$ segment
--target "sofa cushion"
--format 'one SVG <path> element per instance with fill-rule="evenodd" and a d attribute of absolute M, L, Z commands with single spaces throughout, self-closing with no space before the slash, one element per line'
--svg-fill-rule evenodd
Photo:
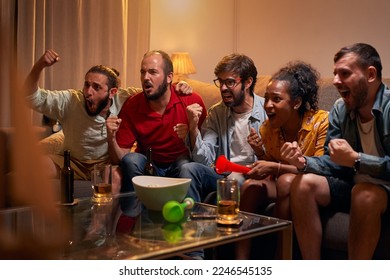
<path fill-rule="evenodd" d="M 39 142 L 39 145 L 43 152 L 43 153 L 48 154 L 61 154 L 63 149 L 63 145 L 64 135 L 62 130 L 60 130 L 60 131 L 49 136 L 43 139 Z"/>

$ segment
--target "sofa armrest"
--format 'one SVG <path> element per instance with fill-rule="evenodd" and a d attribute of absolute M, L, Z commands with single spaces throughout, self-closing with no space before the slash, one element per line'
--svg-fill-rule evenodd
<path fill-rule="evenodd" d="M 42 139 L 39 143 L 40 148 L 42 149 L 43 153 L 48 154 L 61 154 L 63 149 L 63 147 L 64 135 L 62 130 L 60 130 L 60 131 Z"/>

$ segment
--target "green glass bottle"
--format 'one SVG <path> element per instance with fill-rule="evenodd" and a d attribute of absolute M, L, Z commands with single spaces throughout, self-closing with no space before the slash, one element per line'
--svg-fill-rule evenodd
<path fill-rule="evenodd" d="M 62 169 L 61 170 L 60 178 L 61 184 L 61 203 L 66 204 L 72 204 L 74 201 L 73 195 L 74 193 L 74 171 L 71 166 L 70 163 L 70 150 L 65 150 L 64 153 L 64 165 Z"/>
<path fill-rule="evenodd" d="M 149 148 L 147 152 L 147 159 L 144 170 L 145 170 L 145 175 L 155 176 L 155 169 L 153 164 L 152 155 L 152 148 Z"/>

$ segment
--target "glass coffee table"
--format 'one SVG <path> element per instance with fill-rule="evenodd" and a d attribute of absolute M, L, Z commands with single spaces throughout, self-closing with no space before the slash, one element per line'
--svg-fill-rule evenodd
<path fill-rule="evenodd" d="M 174 224 L 166 222 L 159 211 L 151 211 L 144 208 L 138 201 L 135 193 L 126 193 L 114 198 L 113 203 L 100 205 L 92 202 L 90 198 L 79 199 L 77 204 L 73 206 L 58 206 L 62 218 L 70 223 L 70 232 L 63 248 L 58 254 L 58 259 L 81 259 L 85 260 L 106 259 L 164 259 L 226 244 L 253 237 L 274 233 L 281 233 L 279 259 L 292 259 L 292 222 L 244 212 L 239 213 L 242 222 L 240 226 L 233 227 L 219 226 L 215 220 L 216 206 L 197 202 L 192 210 L 187 210 L 186 214 L 182 221 Z M 28 229 L 34 228 L 33 223 L 40 221 L 29 208 L 21 208 L 12 210 L 0 211 L 0 221 L 9 221 L 4 225 L 15 234 L 22 230 L 26 230 L 26 223 L 32 226 Z M 130 211 L 119 211 L 119 200 L 125 199 L 133 209 Z M 41 228 L 38 232 L 44 231 Z"/>

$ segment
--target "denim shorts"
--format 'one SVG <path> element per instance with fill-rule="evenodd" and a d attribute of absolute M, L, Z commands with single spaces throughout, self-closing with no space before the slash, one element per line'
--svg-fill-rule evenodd
<path fill-rule="evenodd" d="M 350 209 L 351 201 L 351 191 L 354 185 L 354 183 L 349 181 L 345 181 L 335 177 L 326 176 L 330 191 L 331 201 L 330 205 L 328 207 L 333 210 L 348 213 Z"/>
<path fill-rule="evenodd" d="M 353 187 L 355 183 L 350 181 L 346 181 L 333 177 L 326 177 L 329 186 L 331 198 L 331 202 L 328 207 L 333 210 L 342 212 L 349 213 L 351 204 L 351 192 Z M 385 212 L 382 217 L 386 217 L 386 218 L 390 217 L 390 189 L 388 185 L 378 185 L 385 189 L 387 194 L 388 200 L 387 208 Z"/>

